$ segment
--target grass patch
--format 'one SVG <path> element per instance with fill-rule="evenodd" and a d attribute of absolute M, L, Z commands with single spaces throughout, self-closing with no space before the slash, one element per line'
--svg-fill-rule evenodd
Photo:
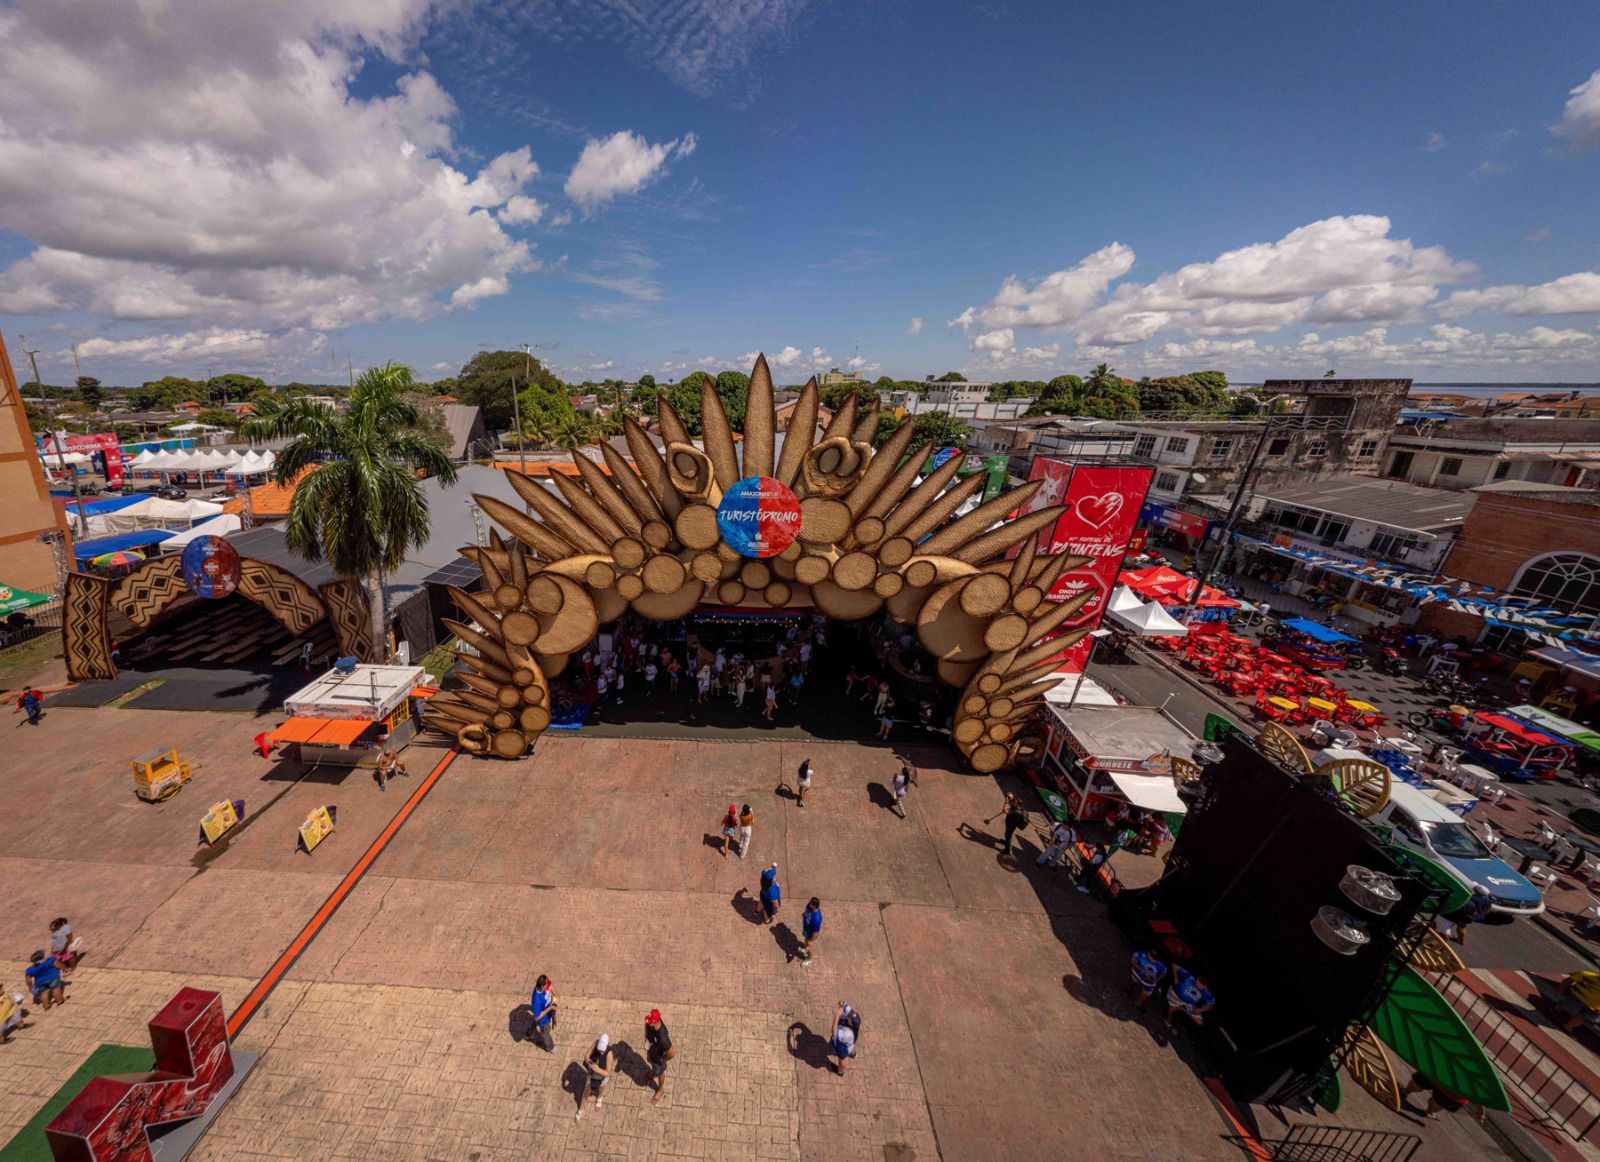
<path fill-rule="evenodd" d="M 56 631 L 35 637 L 0 654 L 0 689 L 13 689 L 28 681 L 41 666 L 62 654 L 62 640 L 60 632 Z"/>
<path fill-rule="evenodd" d="M 0 1151 L 0 1162 L 52 1162 L 52 1156 L 44 1131 L 47 1124 L 57 1116 L 93 1077 L 146 1072 L 154 1068 L 154 1051 L 149 1045 L 140 1047 L 103 1044 L 92 1051 L 76 1071 Z M 20 1030 L 15 1036 L 26 1037 L 29 1030 Z M 36 1006 L 33 1022 L 39 1019 Z"/>

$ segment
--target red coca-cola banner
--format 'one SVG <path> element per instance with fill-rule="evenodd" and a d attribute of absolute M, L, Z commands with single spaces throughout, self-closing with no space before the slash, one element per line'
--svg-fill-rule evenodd
<path fill-rule="evenodd" d="M 1066 460 L 1035 458 L 1029 478 L 1045 482 L 1023 511 L 1031 511 L 1062 502 L 1069 507 L 1050 530 L 1040 534 L 1040 552 L 1089 556 L 1092 561 L 1065 574 L 1050 593 L 1052 600 L 1063 601 L 1089 591 L 1091 595 L 1080 614 L 1066 624 L 1070 629 L 1097 627 L 1122 565 L 1153 474 L 1151 467 L 1090 465 L 1076 465 Z M 1089 649 L 1088 637 L 1064 654 L 1060 670 L 1081 672 Z"/>

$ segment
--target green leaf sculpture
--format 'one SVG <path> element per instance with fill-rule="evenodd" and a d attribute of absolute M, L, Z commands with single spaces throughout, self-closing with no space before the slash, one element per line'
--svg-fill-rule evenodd
<path fill-rule="evenodd" d="M 1470 889 L 1436 861 L 1403 846 L 1391 844 L 1385 847 L 1389 855 L 1411 874 L 1433 888 L 1444 892 L 1446 897 L 1439 911 L 1446 914 L 1456 911 L 1470 903 L 1472 898 Z"/>
<path fill-rule="evenodd" d="M 1388 995 L 1378 1007 L 1370 1023 L 1370 1029 L 1404 1061 L 1449 1093 L 1493 1110 L 1508 1111 L 1511 1106 L 1496 1068 L 1455 1010 L 1433 986 L 1410 967 L 1403 967 Z"/>

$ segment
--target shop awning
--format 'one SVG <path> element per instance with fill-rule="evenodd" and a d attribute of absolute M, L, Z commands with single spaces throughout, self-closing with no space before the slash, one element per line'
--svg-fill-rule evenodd
<path fill-rule="evenodd" d="M 53 599 L 53 595 L 37 593 L 7 586 L 0 585 L 0 614 L 7 614 L 47 603 Z"/>
<path fill-rule="evenodd" d="M 1167 813 L 1186 814 L 1188 806 L 1178 797 L 1172 776 L 1163 775 L 1142 775 L 1118 772 L 1105 772 L 1125 797 L 1136 806 Z"/>
<path fill-rule="evenodd" d="M 275 743 L 308 743 L 331 746 L 348 746 L 357 740 L 372 724 L 367 720 L 349 720 L 296 716 L 290 718 L 274 731 L 272 736 Z"/>
<path fill-rule="evenodd" d="M 1488 713 L 1474 714 L 1475 719 L 1493 728 L 1498 729 L 1532 746 L 1556 745 L 1557 740 L 1548 735 L 1534 729 L 1526 724 L 1500 714 Z"/>
<path fill-rule="evenodd" d="M 1507 708 L 1506 713 L 1527 722 L 1536 727 L 1541 727 L 1588 749 L 1600 752 L 1600 734 L 1590 729 L 1543 708 L 1530 705 L 1518 705 Z"/>
<path fill-rule="evenodd" d="M 1530 656 L 1556 665 L 1564 669 L 1596 679 L 1600 679 L 1600 655 L 1593 654 L 1559 647 L 1547 647 L 1532 651 Z"/>
<path fill-rule="evenodd" d="M 1284 619 L 1283 626 L 1311 638 L 1316 641 L 1326 643 L 1344 642 L 1353 643 L 1360 640 L 1354 637 L 1332 629 L 1306 618 Z"/>
<path fill-rule="evenodd" d="M 169 530 L 149 529 L 121 533 L 109 536 L 80 541 L 74 543 L 74 556 L 79 561 L 85 561 L 109 552 L 136 549 L 163 541 L 175 535 Z"/>

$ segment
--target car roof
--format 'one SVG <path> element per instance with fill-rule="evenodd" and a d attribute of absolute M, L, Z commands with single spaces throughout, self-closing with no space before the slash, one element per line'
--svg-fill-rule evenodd
<path fill-rule="evenodd" d="M 1391 802 L 1403 808 L 1419 821 L 1461 823 L 1462 817 L 1417 788 L 1398 780 L 1391 780 L 1390 797 Z"/>

